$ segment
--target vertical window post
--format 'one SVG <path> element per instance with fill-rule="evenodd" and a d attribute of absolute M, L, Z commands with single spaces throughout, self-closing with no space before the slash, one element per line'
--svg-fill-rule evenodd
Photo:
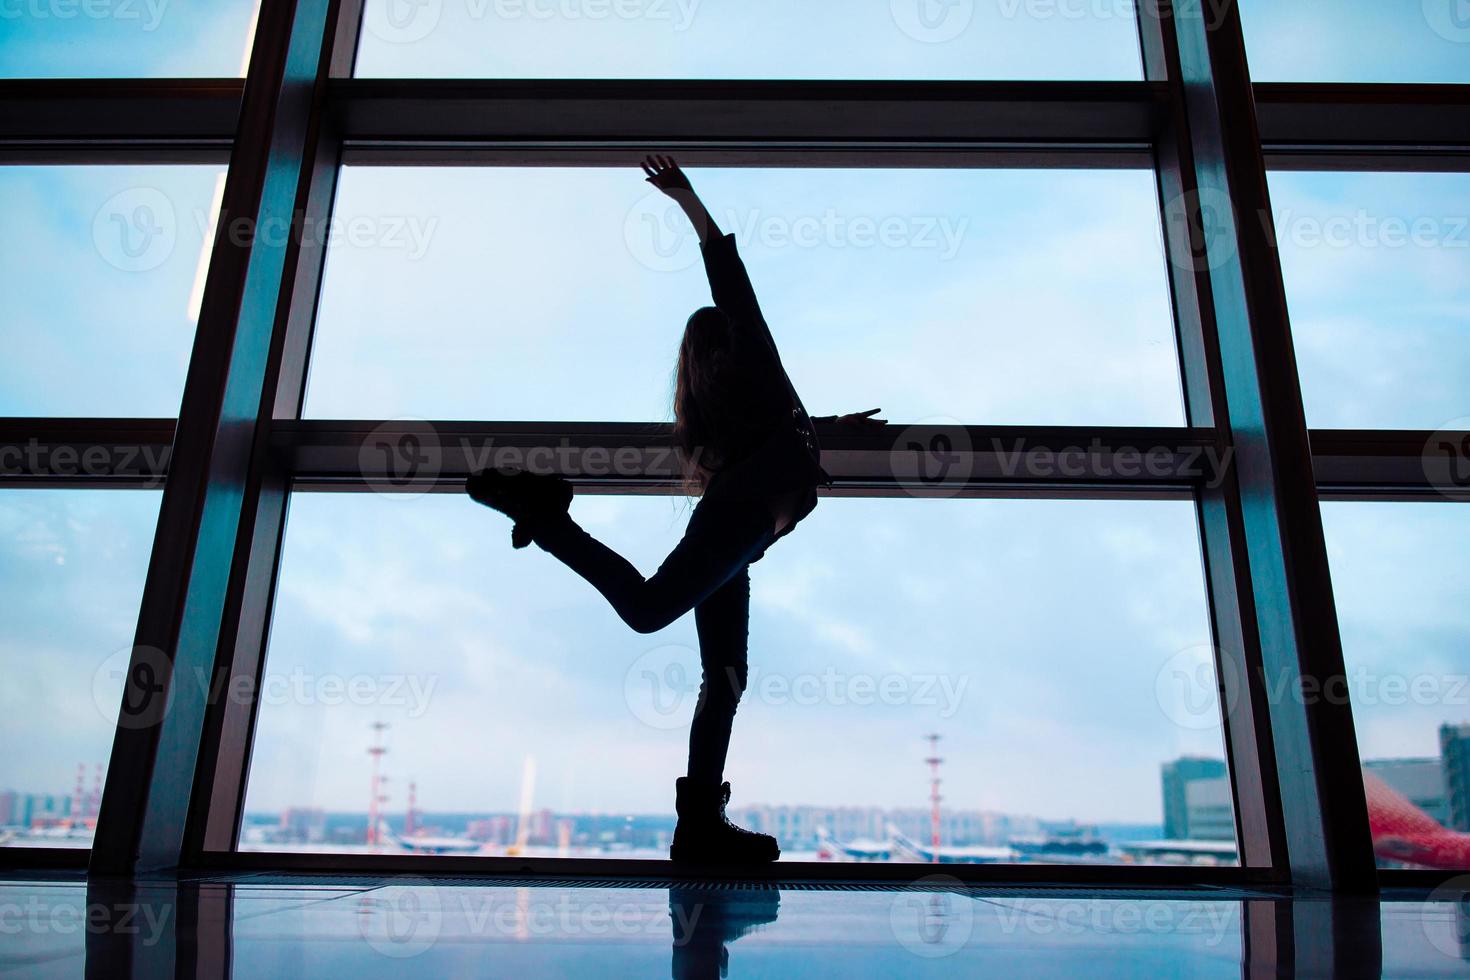
<path fill-rule="evenodd" d="M 92 871 L 113 875 L 176 867 L 181 859 L 208 704 L 215 693 L 216 657 L 238 604 L 230 601 L 242 545 L 253 538 L 262 440 L 267 432 L 276 374 L 273 358 L 301 233 L 299 205 L 309 184 L 339 2 L 263 0 L 177 428 L 92 854 Z"/>
<path fill-rule="evenodd" d="M 1238 10 L 1233 0 L 1153 0 L 1142 6 L 1143 47 L 1151 78 L 1169 77 L 1175 109 L 1170 139 L 1161 140 L 1161 186 L 1177 306 L 1181 307 L 1181 346 L 1192 421 L 1213 423 L 1233 457 L 1221 491 L 1207 491 L 1200 505 L 1220 644 L 1222 685 L 1248 863 L 1284 861 L 1294 884 L 1364 892 L 1376 890 L 1376 876 L 1335 608 L 1260 142 Z M 1242 766 L 1241 752 L 1250 745 L 1260 765 Z M 1270 843 L 1279 835 L 1285 854 Z"/>

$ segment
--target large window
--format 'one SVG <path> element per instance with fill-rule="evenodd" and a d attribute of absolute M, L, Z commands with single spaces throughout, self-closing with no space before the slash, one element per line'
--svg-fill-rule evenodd
<path fill-rule="evenodd" d="M 244 77 L 247 68 L 259 0 L 7 0 L 0 8 L 0 78 Z"/>
<path fill-rule="evenodd" d="M 1418 82 L 1463 83 L 1470 81 L 1470 14 L 1460 0 L 1241 0 L 1240 5 L 1253 79 L 1263 82 L 1364 82 L 1397 83 Z M 1205 10 L 1218 10 L 1218 4 L 1203 3 Z"/>
<path fill-rule="evenodd" d="M 1446 861 L 1463 860 L 1463 847 L 1447 832 L 1470 832 L 1470 614 L 1464 599 L 1470 592 L 1470 508 L 1451 502 L 1341 502 L 1322 505 L 1358 745 L 1367 779 L 1379 862 L 1385 866 L 1445 866 Z M 1321 696 L 1342 696 L 1342 692 L 1323 691 Z"/>
<path fill-rule="evenodd" d="M 1132 79 L 1142 77 L 1132 5 L 1124 3 L 1058 3 L 1023 0 L 999 4 L 924 0 L 810 0 L 797 4 L 775 0 L 486 0 L 464 3 L 406 3 L 401 0 L 367 0 L 356 73 L 376 77 L 788 79 Z"/>
<path fill-rule="evenodd" d="M 0 845 L 88 847 L 96 821 L 101 785 L 111 750 L 158 505 L 158 493 L 84 490 L 0 490 L 0 591 L 5 594 L 6 614 L 0 629 L 0 661 L 7 681 L 0 688 L 0 734 L 9 749 L 0 759 Z"/>
<path fill-rule="evenodd" d="M 0 362 L 0 416 L 172 417 L 177 414 L 203 288 L 224 168 L 210 166 L 0 167 L 0 207 L 8 226 L 0 238 L 0 342 L 7 354 Z"/>
<path fill-rule="evenodd" d="M 701 0 L 508 0 L 263 5 L 242 1 L 0 3 L 0 513 L 7 745 L 25 747 L 0 768 L 0 833 L 10 845 L 87 844 L 101 777 L 147 792 L 149 818 L 110 804 L 94 866 L 126 870 L 141 853 L 187 865 L 410 866 L 426 855 L 475 856 L 467 867 L 544 870 L 555 856 L 649 859 L 665 855 L 698 671 L 690 617 L 651 637 L 628 632 L 588 586 L 537 549 L 512 551 L 506 525 L 458 492 L 497 445 L 565 470 L 578 484 L 574 515 L 648 572 L 678 539 L 689 516 L 666 445 L 675 354 L 688 314 L 710 300 L 693 229 L 633 165 L 647 151 L 680 156 L 722 228 L 735 234 L 794 384 L 817 415 L 881 408 L 887 428 L 818 424 L 833 482 L 809 521 L 754 568 L 751 677 L 730 760 L 735 819 L 780 837 L 788 860 L 999 863 L 998 879 L 1048 878 L 1047 864 L 1110 864 L 1116 880 L 1269 883 L 1371 874 L 1374 856 L 1328 824 L 1368 817 L 1383 866 L 1465 869 L 1382 833 L 1383 802 L 1433 840 L 1462 845 L 1457 786 L 1470 785 L 1470 719 L 1455 707 L 1464 494 L 1470 468 L 1464 109 L 1466 16 L 1462 0 L 1198 3 L 1161 22 L 1157 3 Z M 1350 688 L 1294 703 L 1290 694 L 1341 673 L 1324 582 L 1332 572 Z M 137 732 L 128 693 L 168 676 L 158 732 Z M 1320 764 L 1323 743 L 1348 753 L 1355 720 L 1371 806 L 1361 811 L 1357 769 Z M 1313 489 L 1329 496 L 1323 553 Z M 1284 365 L 1296 357 L 1306 424 Z"/>
<path fill-rule="evenodd" d="M 1218 862 L 1234 861 L 1234 835 L 1194 514 L 1190 502 L 832 499 L 752 568 L 751 681 L 737 719 L 727 773 L 737 788 L 738 816 L 779 836 L 789 859 L 847 858 L 846 847 L 888 847 L 894 860 L 919 858 L 903 841 L 929 841 L 929 734 L 939 734 L 944 794 L 943 847 L 984 860 L 1151 860 L 1165 834 L 1168 776 L 1181 759 L 1207 759 L 1184 819 L 1169 828 Z M 662 858 L 668 845 L 672 780 L 682 771 L 700 668 L 692 615 L 648 637 L 627 631 L 592 588 L 539 549 L 511 551 L 504 520 L 461 498 L 297 494 L 292 503 L 242 840 L 244 848 L 362 850 L 376 764 L 383 795 L 381 852 L 425 849 L 433 839 L 457 835 L 487 854 L 511 852 L 524 821 L 528 853 Z M 650 574 L 679 536 L 688 513 L 683 498 L 590 496 L 575 500 L 574 516 Z"/>
<path fill-rule="evenodd" d="M 1271 193 L 1308 423 L 1317 428 L 1441 429 L 1470 414 L 1470 181 L 1470 173 L 1273 173 Z"/>
<path fill-rule="evenodd" d="M 806 170 L 692 170 L 719 226 L 735 234 L 792 378 L 814 413 L 829 414 L 880 406 L 894 422 L 940 418 L 983 424 L 1178 425 L 1184 418 L 1153 178 L 1137 171 Z M 710 301 L 696 236 L 677 206 L 642 182 L 636 169 L 348 168 L 339 189 L 305 411 L 306 417 L 646 421 L 667 419 L 673 358 L 688 313 Z"/>

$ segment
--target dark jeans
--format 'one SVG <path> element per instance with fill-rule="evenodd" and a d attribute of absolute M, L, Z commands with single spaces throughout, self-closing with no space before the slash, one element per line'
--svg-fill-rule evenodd
<path fill-rule="evenodd" d="M 631 628 L 643 634 L 660 630 L 693 608 L 695 613 L 703 677 L 690 733 L 688 775 L 701 781 L 722 782 L 733 719 L 748 678 L 749 565 L 775 538 L 772 512 L 762 502 L 703 499 L 695 508 L 685 534 L 654 575 L 646 580 L 630 563 L 585 532 L 568 515 L 537 529 L 534 538 L 539 545 L 593 585 Z"/>

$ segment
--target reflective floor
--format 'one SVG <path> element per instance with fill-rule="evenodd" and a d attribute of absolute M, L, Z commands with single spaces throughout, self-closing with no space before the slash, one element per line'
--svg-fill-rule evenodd
<path fill-rule="evenodd" d="M 941 876 L 913 885 L 771 885 L 523 881 L 399 877 L 243 875 L 192 882 L 115 883 L 39 877 L 0 881 L 0 974 L 22 977 L 335 977 L 587 977 L 896 976 L 1221 977 L 1298 975 L 1421 977 L 1470 975 L 1470 917 L 1465 901 L 1427 900 L 1425 895 L 1387 895 L 1383 901 L 1332 901 L 1223 890 L 1069 890 L 1033 887 L 963 887 Z"/>

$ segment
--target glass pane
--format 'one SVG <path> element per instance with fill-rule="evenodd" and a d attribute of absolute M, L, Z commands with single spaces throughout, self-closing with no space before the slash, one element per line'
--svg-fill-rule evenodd
<path fill-rule="evenodd" d="M 0 658 L 7 679 L 0 687 L 0 739 L 10 750 L 0 755 L 0 845 L 89 847 L 123 690 L 122 678 L 132 643 L 161 495 L 142 491 L 0 490 L 0 590 L 6 597 L 6 614 L 0 629 Z"/>
<path fill-rule="evenodd" d="M 1277 172 L 1270 175 L 1271 192 L 1308 424 L 1324 428 L 1413 428 L 1437 430 L 1470 414 L 1470 209 L 1470 174 Z"/>
<path fill-rule="evenodd" d="M 938 734 L 944 795 L 941 846 L 961 861 L 1235 860 L 1230 792 L 1221 775 L 1222 734 L 1208 649 L 1210 633 L 1193 506 L 1187 501 L 995 501 L 827 498 L 798 530 L 752 567 L 751 681 L 737 717 L 727 774 L 735 786 L 733 817 L 779 836 L 787 860 L 839 859 L 868 852 L 908 861 L 930 840 L 930 734 Z M 245 849 L 363 849 L 377 757 L 386 851 L 507 853 L 522 832 L 526 853 L 664 858 L 672 825 L 673 777 L 682 774 L 698 669 L 693 616 L 646 637 L 629 631 L 588 585 L 539 549 L 511 552 L 502 521 L 453 496 L 301 495 L 293 497 L 248 791 Z M 683 498 L 579 495 L 572 511 L 582 524 L 649 574 L 682 532 L 687 510 Z M 1163 842 L 1167 794 L 1186 805 L 1169 830 L 1186 841 Z"/>
<path fill-rule="evenodd" d="M 356 70 L 360 76 L 416 77 L 760 79 L 1139 79 L 1141 66 L 1133 4 L 1010 0 L 995 4 L 958 0 L 805 0 L 800 4 L 775 0 L 481 0 L 464 3 L 416 3 L 405 0 L 367 0 Z"/>
<path fill-rule="evenodd" d="M 1375 82 L 1470 83 L 1470 4 L 1463 0 L 1241 0 L 1240 5 L 1252 77 L 1259 82 Z"/>
<path fill-rule="evenodd" d="M 1470 607 L 1464 600 L 1470 593 L 1470 507 L 1454 503 L 1324 502 L 1322 509 L 1359 751 L 1364 766 L 1375 845 L 1381 867 L 1463 867 L 1470 828 L 1470 644 Z"/>
<path fill-rule="evenodd" d="M 0 237 L 0 341 L 8 355 L 0 361 L 0 415 L 173 417 L 177 414 L 194 334 L 224 169 L 217 166 L 0 166 L 0 208 L 12 232 Z"/>
<path fill-rule="evenodd" d="M 1153 176 L 1145 171 L 967 171 L 715 169 L 692 174 L 717 223 L 735 234 L 792 379 L 815 415 L 881 407 L 890 420 L 1102 425 L 1183 424 L 1183 410 Z M 710 298 L 694 233 L 678 210 L 630 169 L 347 168 L 340 186 L 306 404 L 308 417 L 563 421 L 668 419 L 673 364 L 685 318 Z"/>
<path fill-rule="evenodd" d="M 19 78 L 244 77 L 253 38 L 259 0 L 8 0 L 0 6 L 0 77 Z"/>

